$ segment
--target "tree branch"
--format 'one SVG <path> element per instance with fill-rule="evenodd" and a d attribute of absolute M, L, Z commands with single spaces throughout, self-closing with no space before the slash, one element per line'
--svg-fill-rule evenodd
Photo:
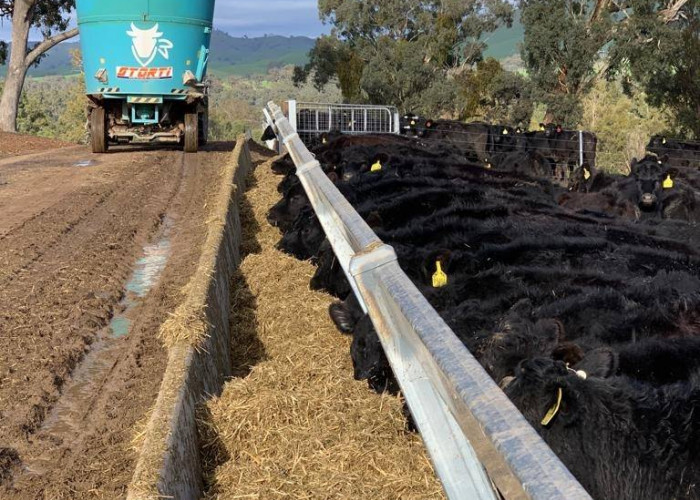
<path fill-rule="evenodd" d="M 610 0 L 597 0 L 595 6 L 593 13 L 588 23 L 589 28 L 596 22 L 601 18 L 602 14 L 608 7 Z"/>
<path fill-rule="evenodd" d="M 73 28 L 73 29 L 63 32 L 46 39 L 34 47 L 25 57 L 25 63 L 27 67 L 34 63 L 38 57 L 59 43 L 76 36 L 79 32 L 78 28 Z"/>
<path fill-rule="evenodd" d="M 668 8 L 659 11 L 659 15 L 663 21 L 667 24 L 676 20 L 677 20 L 680 10 L 687 2 L 689 0 L 678 0 L 670 3 Z"/>

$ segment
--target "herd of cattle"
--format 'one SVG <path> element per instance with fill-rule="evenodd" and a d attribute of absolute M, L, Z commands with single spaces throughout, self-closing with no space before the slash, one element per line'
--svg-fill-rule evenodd
<path fill-rule="evenodd" d="M 550 156 L 554 150 L 566 151 L 562 145 L 543 151 L 555 141 L 573 141 L 571 133 L 554 126 L 536 134 L 492 126 L 480 127 L 486 148 L 460 140 L 461 123 L 426 121 L 409 136 L 328 136 L 313 151 L 324 171 L 383 241 L 395 248 L 402 269 L 594 498 L 627 500 L 700 499 L 700 226 L 700 181 L 691 148 L 683 158 L 670 158 L 664 148 L 677 152 L 680 145 L 658 138 L 651 139 L 649 156 L 633 163 L 628 176 L 606 174 L 595 167 L 595 136 L 575 133 L 576 157 L 580 157 L 579 140 L 592 142 L 581 167 L 573 155 Z M 376 391 L 397 391 L 398 387 L 369 318 L 362 313 L 287 156 L 273 163 L 273 171 L 284 176 L 278 188 L 283 199 L 270 210 L 268 220 L 284 232 L 279 247 L 300 259 L 312 259 L 318 267 L 310 285 L 340 298 L 329 311 L 340 331 L 353 335 L 351 353 L 357 379 L 366 379 Z M 564 165 L 568 171 L 566 187 L 551 176 L 552 170 Z"/>

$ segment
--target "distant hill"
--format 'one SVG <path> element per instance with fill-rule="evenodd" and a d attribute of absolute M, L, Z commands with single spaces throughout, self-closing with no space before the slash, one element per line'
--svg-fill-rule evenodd
<path fill-rule="evenodd" d="M 269 68 L 284 66 L 290 64 L 304 64 L 307 60 L 307 55 L 314 44 L 314 39 L 306 37 L 286 37 L 273 35 L 255 38 L 244 38 L 233 37 L 222 31 L 215 30 L 212 37 L 210 71 L 215 74 L 222 75 L 233 75 L 266 74 Z M 71 51 L 80 47 L 78 42 L 65 42 L 53 48 L 40 63 L 37 67 L 30 69 L 30 76 L 37 77 L 53 75 L 65 75 L 77 73 L 71 64 Z M 6 67 L 0 65 L 0 75 L 4 75 Z"/>
<path fill-rule="evenodd" d="M 485 57 L 492 57 L 498 60 L 504 60 L 520 54 L 520 45 L 524 38 L 524 28 L 520 21 L 519 11 L 514 17 L 512 28 L 503 27 L 486 36 L 485 40 L 488 46 L 485 52 Z"/>

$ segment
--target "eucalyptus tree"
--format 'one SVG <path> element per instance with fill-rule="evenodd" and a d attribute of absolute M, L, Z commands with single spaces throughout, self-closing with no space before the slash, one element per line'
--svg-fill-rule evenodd
<path fill-rule="evenodd" d="M 11 23 L 11 46 L 4 43 L 0 44 L 0 64 L 7 64 L 7 70 L 0 100 L 0 131 L 15 131 L 19 102 L 27 71 L 45 53 L 59 43 L 78 34 L 78 29 L 68 29 L 70 12 L 75 8 L 75 0 L 0 0 L 0 21 L 9 19 Z M 42 40 L 35 44 L 30 44 L 29 37 L 32 28 L 36 28 L 42 35 Z"/>
<path fill-rule="evenodd" d="M 332 26 L 331 34 L 319 39 L 310 54 L 310 63 L 303 68 L 296 68 L 295 81 L 304 81 L 313 71 L 315 83 L 321 87 L 336 77 L 346 100 L 354 102 L 387 103 L 395 104 L 405 110 L 437 112 L 448 103 L 453 104 L 457 94 L 454 86 L 447 83 L 448 78 L 481 60 L 484 48 L 484 35 L 512 22 L 513 8 L 507 0 L 371 0 L 359 2 L 355 0 L 319 0 L 319 13 L 322 20 Z"/>

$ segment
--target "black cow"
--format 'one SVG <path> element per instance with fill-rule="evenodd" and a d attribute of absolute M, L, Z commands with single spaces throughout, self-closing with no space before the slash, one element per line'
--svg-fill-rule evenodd
<path fill-rule="evenodd" d="M 660 158 L 664 158 L 664 163 L 670 167 L 681 168 L 689 168 L 693 169 L 700 168 L 700 143 L 688 142 L 670 139 L 660 135 L 655 135 L 650 140 L 646 148 L 647 151 L 656 155 Z"/>
<path fill-rule="evenodd" d="M 620 187 L 624 196 L 631 201 L 638 204 L 643 214 L 658 217 L 688 220 L 697 220 L 697 204 L 694 190 L 686 185 L 679 176 L 677 169 L 669 168 L 654 156 L 647 156 L 639 161 L 632 159 L 630 179 L 635 181 Z"/>
<path fill-rule="evenodd" d="M 398 392 L 399 388 L 378 336 L 368 315 L 366 315 L 356 324 L 353 334 L 353 340 L 351 346 L 351 356 L 354 368 L 354 379 L 359 380 L 367 380 L 370 387 L 378 393 L 387 392 L 394 394 Z"/>
<path fill-rule="evenodd" d="M 700 378 L 696 373 L 688 381 L 656 387 L 638 382 L 626 377 L 600 378 L 598 373 L 577 373 L 562 362 L 546 358 L 524 360 L 517 368 L 514 379 L 508 383 L 505 392 L 525 417 L 539 432 L 552 449 L 593 497 L 621 500 L 700 499 L 700 411 Z"/>
<path fill-rule="evenodd" d="M 426 120 L 422 135 L 425 139 L 433 141 L 438 141 L 451 144 L 459 148 L 468 159 L 477 161 L 482 165 L 487 165 L 489 162 L 489 158 L 493 151 L 491 136 L 491 125 L 484 123 L 466 123 L 450 120 Z"/>

